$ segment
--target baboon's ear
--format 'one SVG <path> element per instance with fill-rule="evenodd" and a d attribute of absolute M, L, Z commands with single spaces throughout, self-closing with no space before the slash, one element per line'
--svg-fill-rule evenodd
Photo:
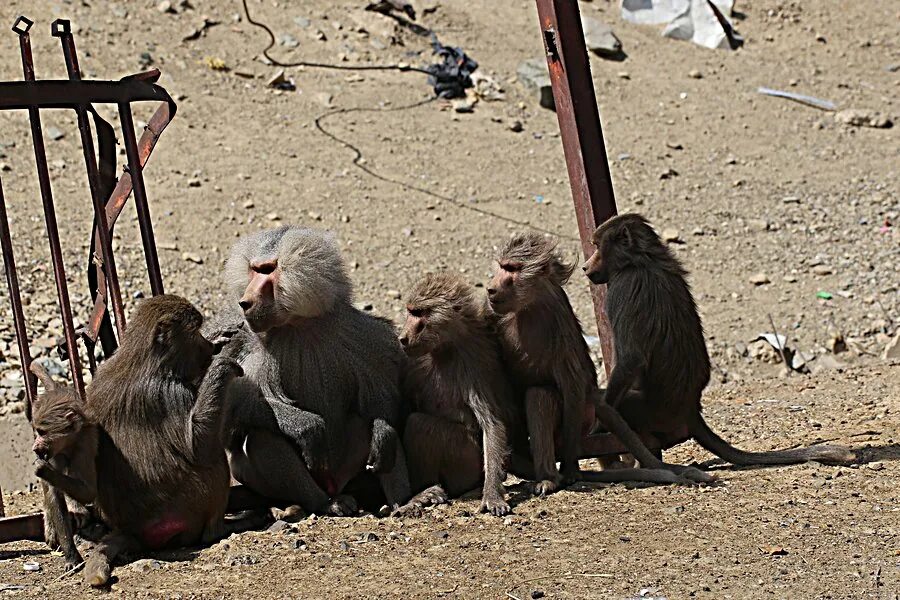
<path fill-rule="evenodd" d="M 70 410 L 65 413 L 65 418 L 67 422 L 71 424 L 76 423 L 79 419 L 79 414 L 72 410 Z"/>
<path fill-rule="evenodd" d="M 634 242 L 632 233 L 630 228 L 626 226 L 622 228 L 620 235 L 620 242 L 623 247 L 627 248 L 631 248 Z"/>
<path fill-rule="evenodd" d="M 153 341 L 154 345 L 164 348 L 168 347 L 170 345 L 172 334 L 171 327 L 171 323 L 165 321 L 161 321 L 156 324 L 154 331 L 154 336 Z"/>

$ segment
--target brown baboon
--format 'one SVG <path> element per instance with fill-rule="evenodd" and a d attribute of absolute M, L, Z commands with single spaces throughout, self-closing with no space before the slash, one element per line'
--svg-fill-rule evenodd
<path fill-rule="evenodd" d="M 511 510 L 504 499 L 503 483 L 509 450 L 507 437 L 513 417 L 513 397 L 485 311 L 485 302 L 477 298 L 475 289 L 459 276 L 444 273 L 427 275 L 413 286 L 407 295 L 407 319 L 399 340 L 410 360 L 404 378 L 403 393 L 412 403 L 412 412 L 406 420 L 404 439 L 413 490 L 417 492 L 434 484 L 440 484 L 453 497 L 483 484 L 481 509 L 501 517 Z"/>
<path fill-rule="evenodd" d="M 634 213 L 612 218 L 597 229 L 592 239 L 597 249 L 582 268 L 594 284 L 607 284 L 606 310 L 613 328 L 616 360 L 606 393 L 606 403 L 598 404 L 598 416 L 620 414 L 635 431 L 652 434 L 662 439 L 683 440 L 690 436 L 712 453 L 736 465 L 789 464 L 810 461 L 845 463 L 856 459 L 851 451 L 843 447 L 825 446 L 766 452 L 747 452 L 734 448 L 711 430 L 701 415 L 701 395 L 710 378 L 710 362 L 700 318 L 682 265 L 643 217 Z"/>
<path fill-rule="evenodd" d="M 564 480 L 570 482 L 580 478 L 595 479 L 597 474 L 580 474 L 578 464 L 581 454 L 580 443 L 593 420 L 594 405 L 602 403 L 596 378 L 596 373 L 580 324 L 562 287 L 575 267 L 566 263 L 556 250 L 557 242 L 536 233 L 515 235 L 501 251 L 495 274 L 489 285 L 488 292 L 491 307 L 499 316 L 498 325 L 504 359 L 519 389 L 519 396 L 524 400 L 531 452 L 537 481 L 535 492 L 542 495 L 556 491 Z M 648 469 L 638 470 L 650 481 L 659 481 L 659 470 L 668 469 L 692 481 L 712 481 L 712 477 L 694 468 L 666 465 L 651 455 L 643 443 L 621 418 L 617 420 L 604 413 L 600 422 L 620 438 L 627 448 Z M 556 465 L 556 446 L 561 448 L 561 474 Z M 615 477 L 611 471 L 606 477 Z"/>
<path fill-rule="evenodd" d="M 354 308 L 351 289 L 336 242 L 329 233 L 296 227 L 283 227 L 246 236 L 233 247 L 224 272 L 233 298 L 233 309 L 240 307 L 244 316 L 223 315 L 221 322 L 245 321 L 247 326 L 225 351 L 242 365 L 247 376 L 236 381 L 230 396 L 233 436 L 229 451 L 234 478 L 266 497 L 299 505 L 307 511 L 344 515 L 356 513 L 356 500 L 342 493 L 349 482 L 367 471 L 376 474 L 389 506 L 396 507 L 409 500 L 410 492 L 406 461 L 396 428 L 401 421 L 400 370 L 404 357 L 391 324 Z"/>
<path fill-rule="evenodd" d="M 97 492 L 95 459 L 97 452 L 98 436 L 97 427 L 86 417 L 82 403 L 73 390 L 64 385 L 58 385 L 39 363 L 31 362 L 30 369 L 44 385 L 44 393 L 36 398 L 32 414 L 32 425 L 36 435 L 33 447 L 36 456 L 35 473 L 42 481 L 44 505 L 45 540 L 51 548 L 59 547 L 64 555 L 67 569 L 75 568 L 83 561 L 73 539 L 74 531 L 86 522 L 89 516 L 86 506 L 94 501 Z"/>
<path fill-rule="evenodd" d="M 101 428 L 97 458 L 98 491 L 96 504 L 101 517 L 113 530 L 88 560 L 84 576 L 91 585 L 104 585 L 110 578 L 110 562 L 120 551 L 150 549 L 212 541 L 226 534 L 225 514 L 230 482 L 223 438 L 223 401 L 228 383 L 242 372 L 235 360 L 220 356 L 213 360 L 217 347 L 199 332 L 203 318 L 190 302 L 174 295 L 161 295 L 138 303 L 116 354 L 100 366 L 88 391 L 88 414 Z"/>

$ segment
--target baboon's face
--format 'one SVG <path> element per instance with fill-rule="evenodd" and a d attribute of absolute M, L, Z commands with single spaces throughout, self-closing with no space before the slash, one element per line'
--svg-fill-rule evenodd
<path fill-rule="evenodd" d="M 603 284 L 608 283 L 609 279 L 608 267 L 604 255 L 598 245 L 595 250 L 582 267 L 585 274 L 593 284 Z"/>
<path fill-rule="evenodd" d="M 44 460 L 48 460 L 59 454 L 64 454 L 77 437 L 83 425 L 83 417 L 76 411 L 71 409 L 72 403 L 79 402 L 73 391 L 64 388 L 48 391 L 36 400 L 32 417 L 32 422 L 35 433 L 35 439 L 32 449 L 38 457 Z"/>
<path fill-rule="evenodd" d="M 399 337 L 400 344 L 408 356 L 415 357 L 424 355 L 435 349 L 440 343 L 440 324 L 436 322 L 438 318 L 434 310 L 416 305 L 408 305 L 407 310 L 407 318 Z"/>
<path fill-rule="evenodd" d="M 238 303 L 248 324 L 254 332 L 261 333 L 285 325 L 289 319 L 288 312 L 281 307 L 279 302 L 281 270 L 275 257 L 252 259 L 247 266 L 248 284 Z"/>

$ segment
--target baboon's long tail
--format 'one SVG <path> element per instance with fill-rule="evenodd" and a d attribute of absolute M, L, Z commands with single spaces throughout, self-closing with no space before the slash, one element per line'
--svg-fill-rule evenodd
<path fill-rule="evenodd" d="M 847 448 L 836 446 L 821 445 L 804 448 L 759 452 L 749 452 L 736 448 L 723 439 L 710 428 L 698 411 L 691 419 L 689 423 L 690 433 L 702 447 L 719 457 L 735 465 L 745 466 L 756 465 L 778 465 L 795 464 L 811 461 L 817 461 L 825 463 L 850 463 L 856 460 L 856 455 Z"/>

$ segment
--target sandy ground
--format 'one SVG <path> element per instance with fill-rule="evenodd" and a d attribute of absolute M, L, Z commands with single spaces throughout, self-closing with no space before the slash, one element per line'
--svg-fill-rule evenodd
<path fill-rule="evenodd" d="M 117 593 L 208 597 L 365 596 L 527 597 L 537 589 L 553 597 L 701 597 L 893 598 L 900 588 L 897 501 L 898 369 L 881 354 L 900 323 L 899 131 L 840 125 L 832 114 L 756 93 L 760 85 L 815 95 L 845 108 L 867 109 L 898 121 L 898 6 L 881 0 L 796 2 L 741 0 L 736 25 L 748 43 L 738 52 L 713 51 L 660 37 L 658 28 L 625 24 L 613 2 L 581 3 L 583 12 L 612 24 L 628 56 L 623 62 L 591 60 L 619 209 L 641 211 L 661 229 L 675 229 L 705 323 L 717 377 L 705 400 L 712 423 L 731 440 L 757 450 L 829 439 L 874 448 L 859 468 L 808 466 L 721 472 L 722 485 L 709 488 L 577 489 L 536 501 L 514 486 L 515 514 L 508 522 L 475 515 L 472 501 L 433 511 L 421 520 L 321 519 L 299 524 L 297 533 L 251 533 L 199 552 L 163 556 L 140 572 L 123 567 Z M 278 70 L 257 60 L 266 36 L 239 18 L 240 3 L 193 0 L 194 8 L 161 14 L 155 2 L 11 0 L 0 6 L 0 23 L 22 12 L 36 20 L 33 41 L 38 78 L 61 78 L 66 75 L 57 41 L 48 34 L 52 18 L 71 18 L 85 77 L 111 80 L 155 65 L 180 108 L 145 170 L 166 290 L 186 295 L 209 314 L 223 301 L 220 267 L 235 237 L 260 228 L 293 222 L 336 231 L 356 288 L 357 301 L 392 319 L 401 316 L 403 291 L 427 269 L 457 269 L 474 282 L 486 282 L 495 248 L 513 231 L 531 227 L 556 234 L 573 260 L 578 256 L 577 234 L 555 114 L 542 108 L 514 76 L 520 61 L 543 55 L 534 5 L 529 1 L 416 2 L 421 21 L 449 44 L 462 46 L 506 91 L 505 101 L 480 103 L 467 115 L 439 101 L 403 109 L 431 97 L 423 74 L 286 68 L 298 90 L 274 91 L 265 82 Z M 349 64 L 430 63 L 428 41 L 360 8 L 365 2 L 312 0 L 297 4 L 250 1 L 250 8 L 284 40 L 271 51 L 277 57 Z M 9 208 L 35 354 L 47 354 L 45 338 L 60 335 L 26 114 L 0 114 L 0 175 Z M 48 110 L 43 123 L 66 134 L 46 143 L 74 305 L 79 319 L 87 318 L 85 266 L 91 209 L 73 114 Z M 22 511 L 34 495 L 9 495 L 29 485 L 29 435 L 21 413 L 15 344 L 5 289 L 0 292 L 0 481 L 10 511 Z M 39 545 L 0 548 L 0 584 L 26 587 L 1 593 L 26 597 L 88 594 L 75 577 L 58 581 L 62 560 L 40 553 L 41 574 L 24 574 L 21 565 Z M 131 204 L 116 227 L 118 265 L 126 298 L 150 294 Z M 811 374 L 782 378 L 774 351 L 752 341 L 771 329 L 770 320 L 810 361 Z M 22 77 L 15 34 L 0 34 L 0 80 Z M 567 289 L 588 331 L 592 318 L 587 285 L 576 276 Z M 690 444 L 671 453 L 672 459 L 704 461 L 710 457 Z M 197 40 L 182 41 L 205 17 L 216 22 Z M 850 349 L 833 354 L 835 336 L 842 336 Z M 137 109 L 136 120 L 147 120 L 154 106 Z M 379 539 L 357 544 L 366 531 Z M 115 124 L 114 107 L 100 109 Z M 209 68 L 219 58 L 228 70 Z"/>

